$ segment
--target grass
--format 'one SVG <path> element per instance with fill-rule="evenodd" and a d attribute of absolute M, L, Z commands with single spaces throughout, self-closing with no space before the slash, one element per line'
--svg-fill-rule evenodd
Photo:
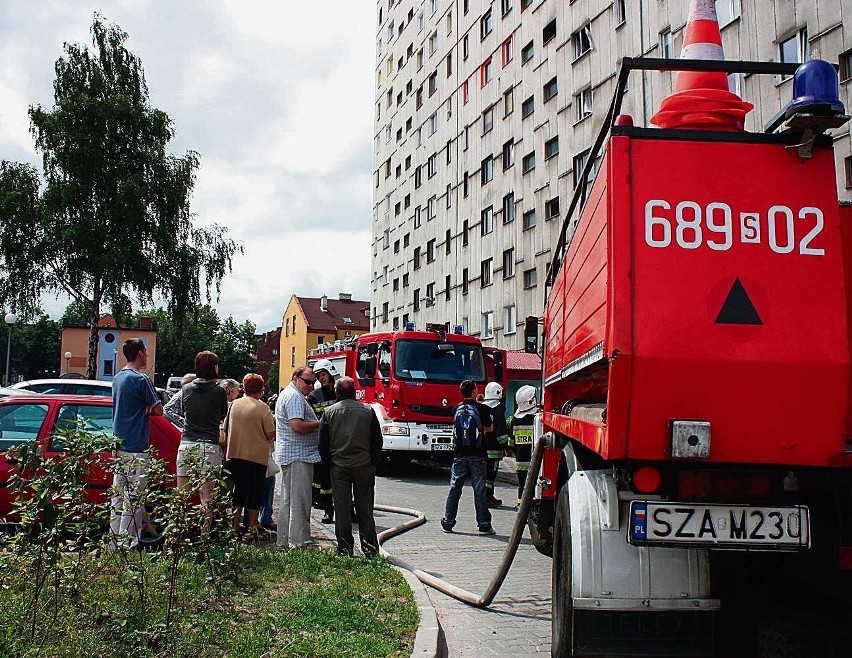
<path fill-rule="evenodd" d="M 330 551 L 277 551 L 266 547 L 234 546 L 231 563 L 235 566 L 235 576 L 224 582 L 221 597 L 217 598 L 205 566 L 189 560 L 181 562 L 178 583 L 178 610 L 171 628 L 165 629 L 167 569 L 160 554 L 134 554 L 129 564 L 123 564 L 111 553 L 88 556 L 86 581 L 76 596 L 71 592 L 61 594 L 56 608 L 48 604 L 38 612 L 36 637 L 30 640 L 26 608 L 32 595 L 29 575 L 6 556 L 5 572 L 0 575 L 0 656 L 41 657 L 79 657 L 122 656 L 169 658 L 341 657 L 364 658 L 410 655 L 419 616 L 410 591 L 401 575 L 380 559 L 340 558 Z M 146 606 L 139 606 L 134 578 L 145 577 Z"/>

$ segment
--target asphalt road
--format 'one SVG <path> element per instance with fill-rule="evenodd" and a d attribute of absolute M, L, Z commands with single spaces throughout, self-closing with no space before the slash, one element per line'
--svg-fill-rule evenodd
<path fill-rule="evenodd" d="M 475 522 L 472 488 L 467 484 L 460 505 L 455 533 L 446 534 L 441 531 L 440 522 L 449 485 L 449 468 L 416 461 L 377 478 L 376 503 L 418 509 L 426 514 L 428 522 L 384 543 L 386 550 L 419 568 L 476 594 L 483 593 L 499 565 L 515 516 L 513 505 L 517 498 L 517 487 L 498 481 L 496 496 L 508 504 L 492 510 L 493 524 L 498 534 L 492 536 L 479 536 Z M 430 588 L 429 594 L 446 638 L 446 655 L 454 657 L 517 656 L 550 657 L 551 559 L 539 554 L 525 535 L 505 582 L 488 610 L 476 609 Z M 395 526 L 408 518 L 377 511 L 376 520 L 379 531 Z M 508 473 L 504 462 L 502 471 Z"/>

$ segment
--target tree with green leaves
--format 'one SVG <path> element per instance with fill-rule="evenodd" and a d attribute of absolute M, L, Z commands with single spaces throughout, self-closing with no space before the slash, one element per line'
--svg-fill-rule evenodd
<path fill-rule="evenodd" d="M 11 347 L 10 354 L 10 381 L 15 381 L 19 378 L 30 379 L 58 376 L 61 368 L 60 358 L 61 324 L 53 320 L 39 308 L 34 314 L 25 316 L 10 327 L 4 323 L 0 329 L 0 363 L 5 363 L 7 345 Z M 11 329 L 11 341 L 8 333 Z"/>
<path fill-rule="evenodd" d="M 155 293 L 167 300 L 169 313 L 180 328 L 187 310 L 205 294 L 210 302 L 212 287 L 218 295 L 222 278 L 231 270 L 233 254 L 243 251 L 240 244 L 227 237 L 227 228 L 216 225 L 197 227 L 189 206 L 200 158 L 192 151 L 181 157 L 167 154 L 166 147 L 175 134 L 170 115 L 151 106 L 141 60 L 124 46 L 128 35 L 96 14 L 91 28 L 92 48 L 68 43 L 55 66 L 54 109 L 32 106 L 29 112 L 36 148 L 42 155 L 44 190 L 34 167 L 7 161 L 0 162 L 0 302 L 24 311 L 36 307 L 42 293 L 66 294 L 87 308 L 87 323 L 91 327 L 87 376 L 94 377 L 98 342 L 97 325 L 104 304 L 120 315 L 130 316 L 133 304 L 152 304 Z"/>

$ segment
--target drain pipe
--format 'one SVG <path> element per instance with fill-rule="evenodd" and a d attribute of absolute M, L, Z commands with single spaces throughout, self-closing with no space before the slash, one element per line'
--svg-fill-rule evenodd
<path fill-rule="evenodd" d="M 412 573 L 423 583 L 460 601 L 478 608 L 486 608 L 491 604 L 503 583 L 516 554 L 524 529 L 534 494 L 537 477 L 528 477 L 524 489 L 516 518 L 499 566 L 483 595 L 479 595 L 469 592 L 415 567 L 407 562 L 388 553 L 382 546 L 384 542 L 393 537 L 425 523 L 427 518 L 421 511 L 384 505 L 375 505 L 374 509 L 378 511 L 407 515 L 413 518 L 399 525 L 384 531 L 378 535 L 380 555 L 387 561 Z M 541 437 L 536 444 L 531 460 L 529 474 L 537 474 L 540 468 L 545 441 Z"/>

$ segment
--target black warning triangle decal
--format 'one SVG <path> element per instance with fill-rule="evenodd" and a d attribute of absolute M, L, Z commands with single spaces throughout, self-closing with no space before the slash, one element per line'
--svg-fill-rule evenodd
<path fill-rule="evenodd" d="M 736 278 L 714 323 L 721 324 L 762 325 L 763 323 L 752 302 L 739 279 L 740 278 Z"/>

